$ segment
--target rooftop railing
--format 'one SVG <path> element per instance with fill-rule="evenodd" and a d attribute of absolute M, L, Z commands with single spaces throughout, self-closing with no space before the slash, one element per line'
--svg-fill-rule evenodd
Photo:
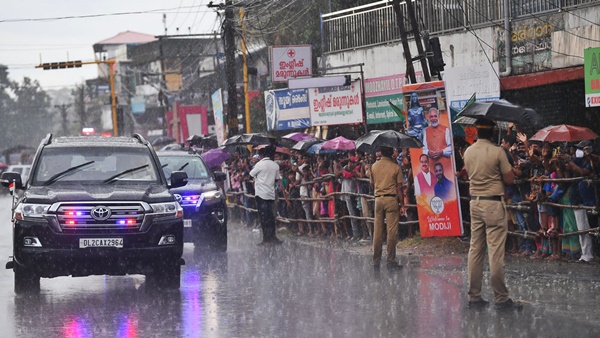
<path fill-rule="evenodd" d="M 322 43 L 323 53 L 329 53 L 389 43 L 400 40 L 400 33 L 391 0 L 385 0 L 366 5 L 322 15 Z M 500 25 L 504 17 L 504 0 L 414 0 L 414 5 L 421 32 L 427 30 L 432 35 L 456 31 Z M 572 10 L 578 7 L 600 5 L 600 1 L 596 0 L 509 0 L 512 19 L 516 19 Z M 406 17 L 405 26 L 410 38 L 412 34 L 407 16 L 406 4 L 403 0 L 400 5 Z"/>

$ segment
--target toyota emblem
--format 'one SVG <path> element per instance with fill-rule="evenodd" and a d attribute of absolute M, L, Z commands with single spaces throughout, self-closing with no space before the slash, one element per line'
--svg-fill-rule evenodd
<path fill-rule="evenodd" d="M 182 200 L 182 196 L 179 194 L 174 194 L 174 196 L 176 200 L 176 201 L 180 203 Z"/>
<path fill-rule="evenodd" d="M 95 206 L 91 211 L 91 215 L 94 219 L 99 221 L 103 221 L 107 219 L 111 216 L 111 209 L 105 206 Z"/>

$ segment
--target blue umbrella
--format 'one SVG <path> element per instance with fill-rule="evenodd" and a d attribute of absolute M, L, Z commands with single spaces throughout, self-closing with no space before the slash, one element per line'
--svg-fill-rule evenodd
<path fill-rule="evenodd" d="M 318 155 L 327 154 L 335 154 L 339 151 L 332 149 L 322 149 L 322 147 L 325 142 L 321 142 L 313 145 L 308 149 L 307 153 L 314 154 L 320 154 Z"/>

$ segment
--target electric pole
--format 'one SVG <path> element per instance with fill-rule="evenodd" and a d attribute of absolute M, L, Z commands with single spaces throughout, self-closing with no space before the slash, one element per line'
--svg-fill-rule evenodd
<path fill-rule="evenodd" d="M 404 25 L 404 16 L 400 4 L 400 0 L 393 0 L 393 8 L 396 14 L 397 22 L 399 28 L 404 52 L 404 56 L 406 60 L 406 72 L 410 79 L 411 83 L 417 83 L 415 71 L 412 62 L 412 58 L 409 45 L 408 40 L 407 34 Z"/>
<path fill-rule="evenodd" d="M 424 51 L 418 25 L 416 18 L 416 13 L 414 9 L 412 1 L 405 1 L 409 17 L 412 27 L 413 35 L 417 48 L 419 54 L 417 58 L 420 60 L 424 77 L 426 82 L 430 82 L 431 80 L 425 52 Z"/>
<path fill-rule="evenodd" d="M 231 0 L 226 0 L 225 4 L 213 5 L 211 1 L 208 6 L 209 8 L 216 7 L 225 11 L 225 16 L 223 24 L 223 34 L 225 54 L 225 69 L 227 81 L 227 108 L 228 138 L 238 134 L 239 130 L 238 125 L 238 120 L 236 74 L 236 64 L 235 55 L 236 49 L 234 19 L 234 6 Z"/>
<path fill-rule="evenodd" d="M 70 106 L 71 108 L 71 104 L 62 104 L 60 105 L 55 105 L 54 107 L 60 110 L 62 122 L 63 131 L 63 135 L 68 136 L 68 120 L 67 111 Z"/>

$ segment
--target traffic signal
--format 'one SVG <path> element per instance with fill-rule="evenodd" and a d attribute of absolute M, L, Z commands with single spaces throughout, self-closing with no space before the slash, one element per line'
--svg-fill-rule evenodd
<path fill-rule="evenodd" d="M 41 66 L 37 66 L 43 68 L 44 70 L 57 69 L 74 68 L 78 68 L 82 66 L 82 60 L 78 60 L 76 61 L 59 62 L 45 63 L 41 64 Z"/>
<path fill-rule="evenodd" d="M 345 81 L 344 86 L 348 86 L 351 85 L 352 82 L 351 75 L 344 75 Z"/>
<path fill-rule="evenodd" d="M 429 39 L 429 50 L 433 53 L 433 57 L 429 60 L 431 70 L 440 73 L 438 72 L 444 71 L 444 67 L 445 65 L 441 48 L 440 42 L 438 37 L 434 37 Z"/>

